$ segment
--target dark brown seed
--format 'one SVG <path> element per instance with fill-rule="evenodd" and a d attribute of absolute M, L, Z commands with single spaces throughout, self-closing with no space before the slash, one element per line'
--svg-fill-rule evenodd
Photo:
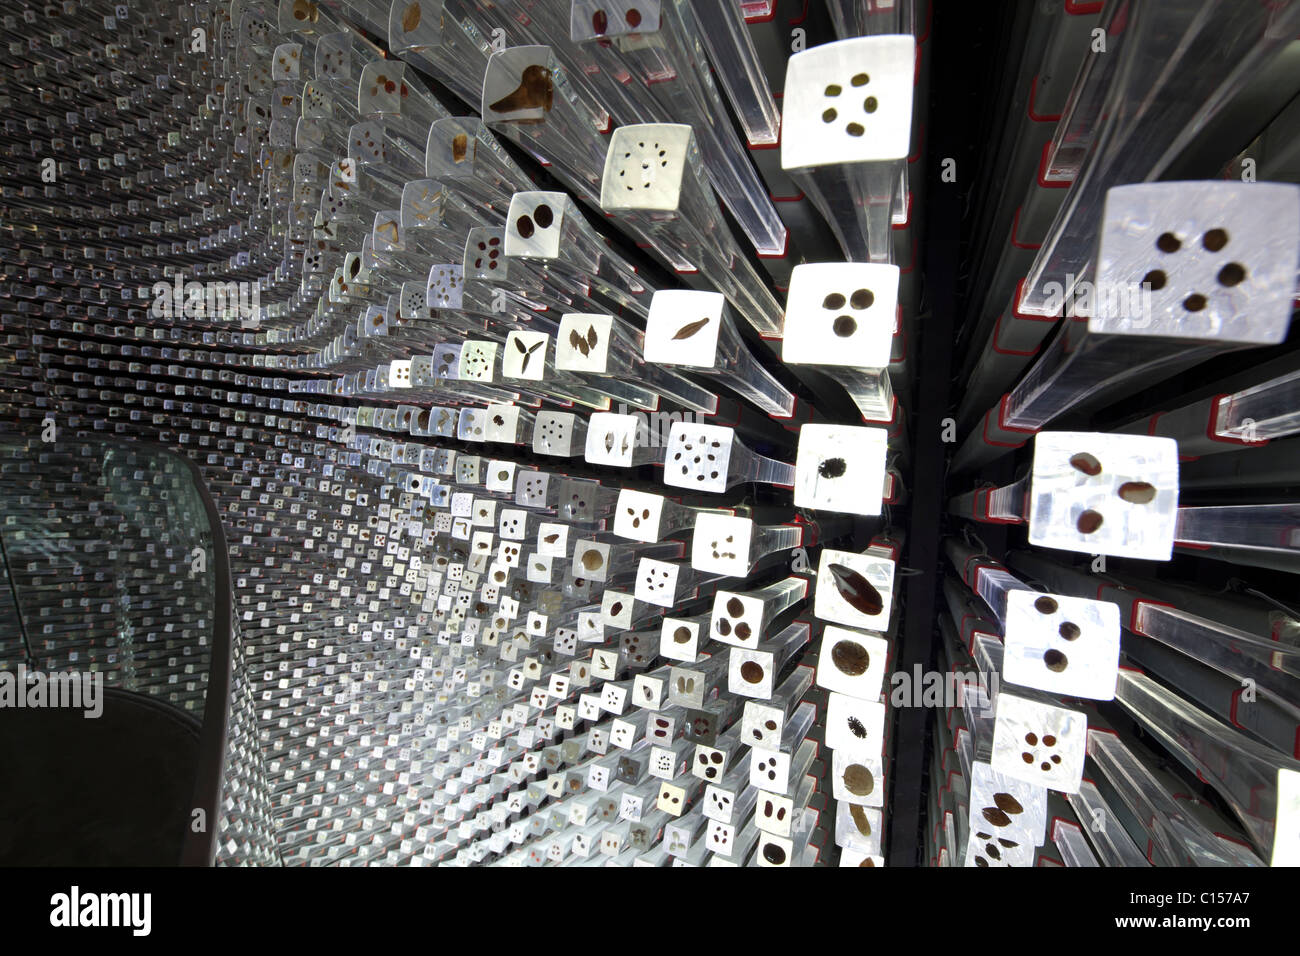
<path fill-rule="evenodd" d="M 831 648 L 831 662 L 842 672 L 849 676 L 858 676 L 866 672 L 869 666 L 869 652 L 860 644 L 851 640 L 841 640 Z"/>
<path fill-rule="evenodd" d="M 1005 827 L 1011 825 L 1011 819 L 1006 813 L 995 807 L 987 807 L 982 810 L 982 815 L 988 822 L 997 827 Z"/>
<path fill-rule="evenodd" d="M 1023 812 L 1023 807 L 1013 795 L 1003 792 L 994 793 L 993 799 L 999 809 L 1008 814 L 1016 815 Z"/>
<path fill-rule="evenodd" d="M 1228 233 L 1223 228 L 1217 228 L 1207 231 L 1202 238 L 1202 244 L 1205 249 L 1211 252 L 1217 252 L 1222 250 L 1228 242 Z"/>
<path fill-rule="evenodd" d="M 595 550 L 587 550 L 582 557 L 582 566 L 589 571 L 597 571 L 603 564 L 604 559 L 600 552 Z"/>
<path fill-rule="evenodd" d="M 860 87 L 865 85 L 869 80 L 868 74 L 864 73 L 858 73 L 851 80 L 851 84 L 855 87 Z"/>
<path fill-rule="evenodd" d="M 1218 274 L 1217 279 L 1220 285 L 1227 287 L 1231 287 L 1239 284 L 1246 278 L 1246 271 L 1244 267 L 1238 263 L 1234 262 L 1224 266 Z"/>
<path fill-rule="evenodd" d="M 1167 253 L 1171 253 L 1176 251 L 1181 248 L 1181 242 L 1174 234 L 1166 232 L 1160 235 L 1156 241 L 1157 248 L 1161 251 Z"/>
<path fill-rule="evenodd" d="M 829 96 L 836 96 L 840 95 L 842 91 L 842 87 L 837 84 L 830 84 L 825 88 L 824 95 Z"/>
<path fill-rule="evenodd" d="M 775 844 L 770 843 L 764 846 L 763 853 L 764 859 L 775 865 L 779 865 L 785 861 L 786 857 L 786 853 L 783 848 Z"/>
<path fill-rule="evenodd" d="M 1059 636 L 1068 641 L 1073 641 L 1079 638 L 1081 634 L 1081 630 L 1078 626 L 1072 622 L 1067 621 L 1062 623 L 1058 629 Z"/>
<path fill-rule="evenodd" d="M 854 309 L 862 310 L 871 307 L 874 301 L 874 295 L 871 290 L 865 288 L 856 290 L 851 297 L 850 302 Z"/>
<path fill-rule="evenodd" d="M 572 330 L 570 334 L 570 343 L 572 347 L 581 353 L 584 357 L 590 355 L 590 349 L 585 339 L 578 334 L 576 330 Z"/>
<path fill-rule="evenodd" d="M 675 643 L 684 644 L 690 641 L 692 634 L 691 630 L 685 626 L 679 626 L 674 632 L 673 636 Z"/>
<path fill-rule="evenodd" d="M 1068 660 L 1065 654 L 1055 649 L 1050 649 L 1044 652 L 1043 657 L 1044 662 L 1048 669 L 1057 673 L 1063 672 L 1068 667 Z"/>
<path fill-rule="evenodd" d="M 521 237 L 526 239 L 531 237 L 535 231 L 534 225 L 531 219 L 527 216 L 522 216 L 517 219 L 516 225 L 517 231 Z"/>
<path fill-rule="evenodd" d="M 673 340 L 683 340 L 689 338 L 705 327 L 712 320 L 708 317 L 687 324 L 681 327 L 673 336 Z"/>
<path fill-rule="evenodd" d="M 851 336 L 857 331 L 857 323 L 851 316 L 845 315 L 841 315 L 834 320 L 832 327 L 834 334 L 839 337 L 846 338 Z"/>
<path fill-rule="evenodd" d="M 556 533 L 545 536 L 544 541 L 549 544 L 550 543 L 555 543 L 559 537 L 559 533 Z"/>
<path fill-rule="evenodd" d="M 726 607 L 727 613 L 733 617 L 740 617 L 744 612 L 744 604 L 739 598 L 733 597 L 728 600 Z"/>
<path fill-rule="evenodd" d="M 1119 488 L 1117 493 L 1123 499 L 1131 503 L 1140 504 L 1150 503 L 1156 495 L 1157 489 L 1148 482 L 1125 482 Z"/>
<path fill-rule="evenodd" d="M 822 304 L 824 309 L 835 311 L 843 308 L 846 302 L 845 296 L 839 293 L 832 293 L 826 296 Z"/>
<path fill-rule="evenodd" d="M 598 10 L 593 14 L 592 21 L 593 32 L 598 35 L 602 35 L 606 32 L 608 24 L 606 13 L 602 10 Z"/>
<path fill-rule="evenodd" d="M 590 325 L 586 337 L 586 343 L 590 349 L 594 349 L 598 342 L 598 336 L 594 327 L 594 326 Z"/>
<path fill-rule="evenodd" d="M 1090 534 L 1095 532 L 1100 528 L 1103 523 L 1103 515 L 1093 510 L 1089 509 L 1082 512 L 1076 522 L 1076 526 L 1078 531 L 1083 534 Z"/>
<path fill-rule="evenodd" d="M 468 138 L 467 134 L 462 133 L 457 135 L 453 138 L 452 145 L 453 162 L 458 163 L 463 162 L 467 156 L 468 148 Z"/>
<path fill-rule="evenodd" d="M 521 371 L 527 371 L 532 354 L 539 348 L 545 344 L 545 340 L 536 343 L 526 350 Z"/>
<path fill-rule="evenodd" d="M 846 471 L 846 461 L 842 458 L 831 458 L 820 463 L 817 469 L 820 476 L 826 478 L 837 478 L 843 476 Z"/>
<path fill-rule="evenodd" d="M 1090 476 L 1095 476 L 1100 474 L 1102 470 L 1101 464 L 1097 458 L 1089 453 L 1084 452 L 1072 456 L 1069 461 L 1070 465 L 1080 472 Z"/>
<path fill-rule="evenodd" d="M 749 661 L 743 664 L 740 669 L 741 675 L 744 680 L 749 683 L 754 684 L 760 683 L 764 678 L 765 674 L 763 669 L 757 662 Z"/>
<path fill-rule="evenodd" d="M 542 204 L 535 209 L 533 216 L 538 226 L 542 228 L 548 228 L 554 223 L 554 214 L 548 204 Z"/>
<path fill-rule="evenodd" d="M 883 599 L 878 590 L 858 572 L 846 566 L 831 562 L 829 566 L 833 581 L 841 597 L 854 608 L 865 615 L 877 615 L 883 610 Z"/>
<path fill-rule="evenodd" d="M 1056 612 L 1059 606 L 1057 601 L 1048 596 L 1038 597 L 1034 603 L 1034 608 L 1043 614 L 1051 614 Z"/>

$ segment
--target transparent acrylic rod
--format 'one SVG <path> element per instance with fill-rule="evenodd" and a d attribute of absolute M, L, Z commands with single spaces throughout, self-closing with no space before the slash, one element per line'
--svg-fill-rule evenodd
<path fill-rule="evenodd" d="M 858 0 L 827 0 L 826 6 L 837 35 L 842 39 L 864 36 L 887 34 L 915 34 L 915 3 L 911 0 L 896 0 L 881 4 L 863 3 Z"/>
<path fill-rule="evenodd" d="M 1279 10 L 1230 5 L 1190 3 L 1109 9 L 1106 41 L 1121 48 L 1090 59 L 1098 68 L 1081 72 L 1085 84 L 1104 84 L 1107 92 L 1098 104 L 1098 115 L 1107 117 L 1074 175 L 1073 184 L 1023 285 L 1018 309 L 1034 315 L 1054 315 L 1051 283 L 1069 287 L 1088 273 L 1106 191 L 1115 184 L 1144 182 L 1158 179 L 1201 129 L 1226 108 L 1272 54 L 1293 35 L 1300 22 L 1300 9 L 1292 6 Z M 1072 102 L 1098 102 L 1086 89 L 1071 91 Z"/>
<path fill-rule="evenodd" d="M 1300 724 L 1300 706 L 1297 702 L 1296 682 L 1300 677 L 1300 650 L 1278 642 L 1263 639 L 1220 623 L 1208 620 L 1169 606 L 1142 601 L 1135 606 L 1133 632 L 1152 638 L 1239 681 L 1251 680 L 1279 707 Z"/>
<path fill-rule="evenodd" d="M 751 570 L 767 555 L 799 547 L 803 539 L 803 525 L 781 525 L 767 526 L 756 526 L 749 550 L 749 562 Z"/>
<path fill-rule="evenodd" d="M 517 191 L 511 200 L 506 222 L 505 255 L 552 263 L 568 274 L 579 276 L 595 290 L 639 315 L 648 314 L 649 296 L 656 290 L 641 279 L 634 267 L 608 246 L 585 219 L 567 194 L 551 192 Z"/>
<path fill-rule="evenodd" d="M 605 149 L 597 132 L 591 112 L 580 99 L 550 47 L 523 45 L 494 52 L 489 59 L 479 106 L 484 121 L 524 147 L 544 155 L 553 165 L 553 171 L 583 198 L 595 206 L 599 204 L 598 194 Z"/>
<path fill-rule="evenodd" d="M 1265 505 L 1179 507 L 1175 535 L 1176 541 L 1181 545 L 1232 548 L 1292 555 L 1300 554 L 1300 504 L 1285 503 Z"/>
<path fill-rule="evenodd" d="M 722 290 L 745 319 L 762 335 L 779 337 L 782 325 L 780 305 L 732 236 L 703 171 L 704 165 L 694 130 L 688 125 L 660 123 L 623 126 L 614 130 L 602 167 L 600 208 L 647 241 L 679 272 L 700 272 L 702 279 Z"/>
<path fill-rule="evenodd" d="M 1085 415 L 1100 398 L 1113 402 L 1147 385 L 1153 373 L 1165 378 L 1226 350 L 1249 345 L 1277 344 L 1285 339 L 1290 321 L 1300 247 L 1300 189 L 1292 184 L 1213 181 L 1124 184 L 1106 191 L 1096 237 L 1096 267 L 1073 283 L 1049 282 L 1053 316 L 1063 308 L 1067 316 L 1051 345 L 1009 395 L 987 412 L 980 431 L 970 435 L 957 456 L 958 469 L 990 460 L 1015 441 L 983 434 L 994 424 L 998 432 L 1031 432 L 1066 411 Z"/>
<path fill-rule="evenodd" d="M 1087 752 L 1125 805 L 1131 815 L 1143 828 L 1152 845 L 1150 852 L 1155 865 L 1174 866 L 1229 866 L 1235 863 L 1217 838 L 1196 819 L 1189 815 L 1152 774 L 1144 762 L 1137 758 L 1115 734 L 1091 729 L 1088 733 Z"/>
<path fill-rule="evenodd" d="M 793 55 L 788 62 L 785 82 L 781 147 L 781 166 L 795 178 L 830 225 L 846 257 L 852 261 L 889 263 L 893 253 L 892 228 L 910 146 L 916 43 L 910 34 L 851 38 L 815 47 Z"/>
<path fill-rule="evenodd" d="M 730 310 L 722 294 L 687 290 L 659 290 L 652 298 L 643 352 L 646 361 L 688 368 L 705 375 L 720 377 L 729 389 L 774 417 L 789 418 L 794 414 L 797 399 L 751 353 L 729 320 Z"/>
<path fill-rule="evenodd" d="M 787 250 L 787 230 L 736 132 L 718 94 L 701 41 L 706 29 L 698 20 L 689 0 L 665 0 L 658 4 L 658 22 L 643 20 L 634 31 L 623 18 L 607 19 L 599 32 L 589 10 L 593 4 L 580 0 L 572 5 L 571 34 L 575 40 L 612 44 L 611 52 L 626 65 L 625 71 L 654 107 L 647 118 L 661 121 L 671 119 L 694 127 L 706 164 L 702 170 L 760 255 L 783 256 Z M 715 4 L 714 16 L 724 17 L 723 5 Z M 737 29 L 747 31 L 742 22 Z"/>
<path fill-rule="evenodd" d="M 1300 771 L 1300 762 L 1253 740 L 1210 717 L 1180 697 L 1138 672 L 1122 671 L 1116 699 L 1139 719 L 1163 744 L 1185 761 L 1220 794 L 1232 809 L 1263 856 L 1272 856 L 1277 792 L 1276 783 L 1278 768 Z"/>
<path fill-rule="evenodd" d="M 490 41 L 466 14 L 465 4 L 457 0 L 447 0 L 441 3 L 420 1 L 392 0 L 387 17 L 387 36 L 391 52 L 429 71 L 471 107 L 478 103 L 491 46 Z M 377 9 L 384 4 L 371 3 Z"/>
<path fill-rule="evenodd" d="M 780 117 L 747 25 L 737 4 L 710 3 L 705 0 L 692 0 L 692 9 L 702 28 L 701 35 L 718 78 L 744 131 L 749 145 L 776 144 L 780 134 Z"/>
<path fill-rule="evenodd" d="M 1058 817 L 1054 819 L 1050 839 L 1067 867 L 1097 867 L 1101 865 L 1093 853 L 1078 823 Z"/>
<path fill-rule="evenodd" d="M 1212 421 L 1213 433 L 1221 437 L 1251 443 L 1289 436 L 1300 432 L 1300 370 L 1221 397 L 1215 402 Z"/>
<path fill-rule="evenodd" d="M 1084 779 L 1077 793 L 1065 795 L 1078 820 L 1087 822 L 1089 838 L 1092 847 L 1102 865 L 1120 867 L 1147 867 L 1151 865 L 1121 826 L 1110 824 L 1117 819 L 1093 783 Z M 1106 825 L 1094 826 L 1093 821 L 1104 821 Z"/>
<path fill-rule="evenodd" d="M 950 513 L 966 516 L 978 521 L 990 521 L 998 523 L 1020 523 L 1027 520 L 1029 499 L 1030 479 L 1026 477 L 1010 485 L 999 488 L 984 488 L 958 496 L 950 500 L 949 507 Z"/>

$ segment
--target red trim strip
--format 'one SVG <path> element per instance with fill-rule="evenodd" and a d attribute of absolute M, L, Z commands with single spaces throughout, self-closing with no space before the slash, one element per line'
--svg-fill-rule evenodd
<path fill-rule="evenodd" d="M 1020 218 L 1021 207 L 1018 206 L 1013 217 L 1012 229 L 1010 242 L 1013 247 L 1026 250 L 1036 250 L 1041 248 L 1041 243 L 1023 243 L 1018 240 L 1017 236 Z"/>
<path fill-rule="evenodd" d="M 789 232 L 787 228 L 783 241 L 783 245 L 780 253 L 756 253 L 758 258 L 763 259 L 775 259 L 777 260 L 786 258 L 788 254 Z"/>
<path fill-rule="evenodd" d="M 1061 114 L 1036 114 L 1034 110 L 1034 104 L 1038 79 L 1037 73 L 1031 82 L 1031 85 L 1027 107 L 1028 115 L 1031 120 L 1038 122 L 1055 122 L 1061 120 Z"/>
<path fill-rule="evenodd" d="M 1037 185 L 1042 188 L 1068 188 L 1073 185 L 1073 180 L 1067 181 L 1050 181 L 1045 180 L 1044 175 L 1046 169 L 1051 142 L 1050 141 L 1044 145 L 1037 171 L 1036 176 Z"/>
<path fill-rule="evenodd" d="M 1219 403 L 1221 399 L 1228 397 L 1228 393 L 1220 393 L 1210 398 L 1210 411 L 1207 417 L 1206 436 L 1211 441 L 1249 447 L 1261 447 L 1269 443 L 1269 439 L 1254 441 L 1223 436 L 1216 433 L 1219 410 Z"/>
<path fill-rule="evenodd" d="M 1004 442 L 988 438 L 987 430 L 989 419 L 993 413 L 993 409 L 990 409 L 986 414 L 983 421 L 982 438 L 986 445 L 997 447 L 1017 449 L 1023 446 L 1025 442 L 1013 443 Z"/>
<path fill-rule="evenodd" d="M 999 403 L 998 410 L 998 424 L 999 428 L 1005 431 L 1030 435 L 1036 435 L 1040 429 L 1028 429 L 1010 425 L 1006 423 L 1005 412 L 1006 403 L 1010 396 L 1008 392 L 1002 398 Z"/>
<path fill-rule="evenodd" d="M 922 121 L 917 128 L 917 145 L 915 155 L 909 155 L 907 159 L 909 164 L 913 163 L 919 160 L 922 154 L 925 130 L 925 125 Z"/>
<path fill-rule="evenodd" d="M 1033 356 L 1037 354 L 1041 348 L 1041 343 L 1030 351 L 1024 351 L 1005 349 L 999 346 L 998 341 L 1002 317 L 1000 314 L 995 322 L 995 328 L 990 343 L 992 348 L 995 353 L 1006 355 L 1021 356 Z"/>
<path fill-rule="evenodd" d="M 892 229 L 899 230 L 907 229 L 911 223 L 912 201 L 913 197 L 910 189 L 906 192 L 905 209 L 905 220 L 902 224 L 896 223 L 891 223 Z"/>
<path fill-rule="evenodd" d="M 1027 313 L 1020 310 L 1020 303 L 1023 298 L 1023 286 L 1026 279 L 1022 278 L 1017 283 L 1012 305 L 1014 317 L 1019 320 L 1056 323 L 1060 316 L 1046 316 Z"/>

